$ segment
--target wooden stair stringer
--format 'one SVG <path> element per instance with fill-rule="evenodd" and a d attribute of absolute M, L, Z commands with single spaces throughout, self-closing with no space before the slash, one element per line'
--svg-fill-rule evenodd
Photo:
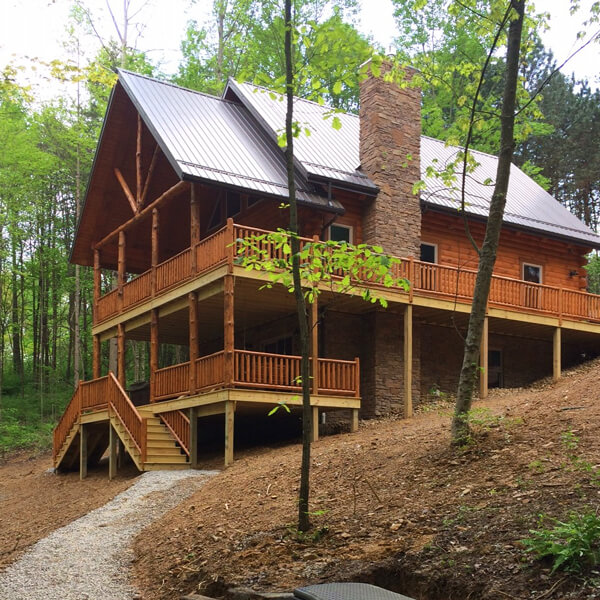
<path fill-rule="evenodd" d="M 60 450 L 54 461 L 54 468 L 58 470 L 60 468 L 61 464 L 72 444 L 75 439 L 76 439 L 79 432 L 80 426 L 79 419 L 73 425 L 66 438 L 62 445 Z"/>
<path fill-rule="evenodd" d="M 125 427 L 117 416 L 111 413 L 110 416 L 110 423 L 116 433 L 124 445 L 127 452 L 140 472 L 144 472 L 144 469 L 141 455 L 136 445 Z"/>

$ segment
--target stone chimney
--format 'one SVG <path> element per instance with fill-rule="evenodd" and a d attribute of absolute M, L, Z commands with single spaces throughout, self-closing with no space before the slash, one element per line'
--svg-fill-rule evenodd
<path fill-rule="evenodd" d="M 384 75 L 391 71 L 391 63 L 383 62 L 380 75 L 376 77 L 371 74 L 360 85 L 360 158 L 362 170 L 380 189 L 378 196 L 366 209 L 363 221 L 363 242 L 380 245 L 387 253 L 402 257 L 420 257 L 421 216 L 419 198 L 412 193 L 413 185 L 420 180 L 421 89 L 400 86 L 395 81 L 384 81 Z M 405 78 L 408 83 L 415 73 L 415 69 L 405 68 Z"/>
<path fill-rule="evenodd" d="M 382 246 L 386 253 L 401 257 L 420 257 L 421 215 L 419 197 L 413 194 L 413 185 L 420 180 L 421 94 L 419 89 L 399 86 L 396 82 L 384 80 L 384 74 L 391 71 L 391 63 L 383 63 L 379 78 L 371 75 L 360 85 L 360 159 L 362 169 L 380 189 L 378 195 L 365 209 L 363 220 L 363 242 Z M 361 388 L 362 392 L 361 415 L 366 418 L 393 413 L 402 413 L 404 392 L 403 321 L 402 313 L 390 307 L 386 310 L 376 310 L 365 316 L 365 330 L 369 332 L 361 359 Z M 420 389 L 420 340 L 419 325 L 416 319 L 413 328 L 413 362 L 412 367 L 413 401 L 418 404 Z M 405 70 L 406 81 L 410 81 L 415 71 L 409 68 Z"/>

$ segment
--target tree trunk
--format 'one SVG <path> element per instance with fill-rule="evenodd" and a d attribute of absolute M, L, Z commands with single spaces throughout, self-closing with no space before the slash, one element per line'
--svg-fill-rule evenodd
<path fill-rule="evenodd" d="M 510 22 L 507 43 L 506 70 L 502 103 L 500 148 L 494 192 L 491 202 L 484 241 L 480 252 L 479 263 L 459 382 L 454 416 L 452 424 L 452 439 L 455 444 L 463 444 L 468 440 L 470 432 L 468 420 L 468 414 L 471 408 L 473 392 L 476 381 L 481 340 L 487 304 L 502 224 L 514 147 L 514 125 L 521 39 L 523 25 L 525 0 L 512 0 L 512 6 L 516 14 Z"/>
<path fill-rule="evenodd" d="M 286 73 L 286 100 L 287 104 L 286 121 L 286 161 L 289 201 L 292 262 L 292 270 L 294 289 L 300 335 L 301 353 L 302 401 L 302 420 L 303 426 L 301 471 L 298 510 L 298 531 L 307 531 L 310 527 L 309 511 L 310 471 L 310 459 L 312 428 L 312 413 L 310 403 L 310 369 L 309 365 L 310 343 L 308 316 L 300 278 L 300 263 L 299 254 L 300 250 L 298 218 L 295 187 L 293 117 L 293 106 L 294 84 L 292 48 L 292 17 L 291 0 L 285 0 L 285 51 Z"/>

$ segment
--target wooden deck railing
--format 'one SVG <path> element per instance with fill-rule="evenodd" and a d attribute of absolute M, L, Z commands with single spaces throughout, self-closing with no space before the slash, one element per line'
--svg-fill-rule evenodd
<path fill-rule="evenodd" d="M 319 367 L 318 388 L 320 394 L 351 396 L 360 397 L 360 378 L 359 359 L 357 358 L 353 361 L 349 361 L 318 358 Z"/>
<path fill-rule="evenodd" d="M 108 389 L 109 393 L 108 398 L 109 411 L 116 417 L 127 431 L 130 437 L 140 454 L 140 461 L 145 463 L 147 430 L 147 422 L 142 417 L 125 392 L 112 372 L 108 375 L 109 382 Z"/>
<path fill-rule="evenodd" d="M 190 420 L 184 412 L 180 410 L 176 410 L 163 413 L 160 414 L 160 418 L 184 451 L 189 456 L 190 454 Z"/>
<path fill-rule="evenodd" d="M 247 387 L 275 390 L 296 391 L 301 390 L 299 381 L 300 373 L 301 357 L 275 354 L 271 354 L 242 350 L 236 350 L 234 354 L 234 384 Z"/>
<path fill-rule="evenodd" d="M 230 224 L 201 241 L 193 248 L 189 248 L 158 265 L 153 276 L 151 269 L 123 285 L 122 299 L 116 290 L 112 290 L 97 300 L 95 322 L 100 322 L 118 314 L 120 310 L 133 306 L 223 264 L 230 264 L 231 268 L 241 246 L 235 240 L 271 233 L 265 229 Z M 489 304 L 495 306 L 523 312 L 536 312 L 573 320 L 600 321 L 600 295 L 537 284 L 495 275 L 492 280 Z M 394 275 L 408 280 L 412 284 L 408 295 L 436 296 L 455 299 L 466 304 L 472 299 L 477 271 L 403 258 L 400 264 L 394 266 Z M 270 258 L 280 258 L 282 250 L 263 240 L 256 242 L 257 247 L 265 251 Z M 307 238 L 300 238 L 301 246 L 314 240 Z M 363 284 L 374 285 L 366 280 Z"/>
<path fill-rule="evenodd" d="M 189 362 L 186 362 L 154 371 L 154 381 L 152 399 L 154 401 L 174 397 L 180 395 L 188 394 L 190 389 L 190 378 L 189 371 L 190 367 Z"/>
<path fill-rule="evenodd" d="M 196 387 L 197 391 L 204 391 L 211 388 L 215 388 L 223 385 L 225 380 L 224 351 L 221 351 L 196 359 Z"/>
<path fill-rule="evenodd" d="M 81 396 L 81 409 L 82 411 L 98 409 L 106 407 L 109 400 L 109 388 L 111 383 L 108 375 L 95 380 L 80 382 L 79 388 Z"/>
<path fill-rule="evenodd" d="M 53 460 L 55 461 L 71 430 L 79 418 L 81 411 L 81 383 L 76 389 L 68 405 L 67 406 L 53 432 Z"/>
<path fill-rule="evenodd" d="M 123 285 L 121 297 L 117 288 L 98 298 L 96 303 L 95 318 L 95 323 L 99 323 L 116 315 L 122 310 L 136 305 L 170 289 L 177 285 L 184 283 L 227 262 L 228 249 L 233 243 L 233 228 L 226 227 L 200 241 L 195 248 L 189 248 L 170 258 L 156 266 L 154 274 L 151 268 Z M 194 262 L 193 257 L 194 251 L 196 255 Z"/>

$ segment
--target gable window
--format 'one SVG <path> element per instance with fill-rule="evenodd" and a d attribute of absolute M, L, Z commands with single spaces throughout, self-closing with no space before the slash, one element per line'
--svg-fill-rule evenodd
<path fill-rule="evenodd" d="M 228 191 L 226 197 L 226 218 L 230 218 L 233 217 L 241 212 L 241 198 L 239 193 L 232 192 Z"/>
<path fill-rule="evenodd" d="M 329 241 L 353 243 L 353 229 L 351 226 L 336 224 L 332 224 L 329 228 Z"/>
<path fill-rule="evenodd" d="M 433 244 L 425 243 L 421 243 L 420 248 L 420 259 L 422 262 L 433 263 L 437 263 L 437 245 Z"/>
<path fill-rule="evenodd" d="M 527 282 L 541 284 L 542 282 L 542 266 L 527 263 L 523 263 L 522 268 L 522 279 Z"/>

